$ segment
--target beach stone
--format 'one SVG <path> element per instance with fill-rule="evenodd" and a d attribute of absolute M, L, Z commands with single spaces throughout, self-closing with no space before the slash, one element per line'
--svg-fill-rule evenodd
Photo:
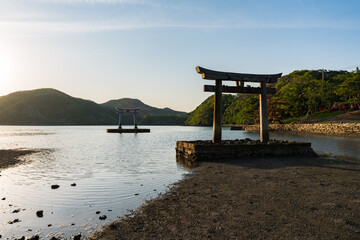
<path fill-rule="evenodd" d="M 51 227 L 52 225 L 53 224 L 48 224 L 47 227 Z"/>
<path fill-rule="evenodd" d="M 76 240 L 80 240 L 81 238 L 81 234 L 79 234 L 72 237 L 74 238 L 72 239 Z"/>
<path fill-rule="evenodd" d="M 108 217 L 105 215 L 103 215 L 99 217 L 100 220 L 104 220 Z"/>
<path fill-rule="evenodd" d="M 102 212 L 100 211 L 96 211 L 96 214 L 100 214 Z"/>
<path fill-rule="evenodd" d="M 76 186 L 76 183 L 72 183 L 71 186 Z"/>
<path fill-rule="evenodd" d="M 51 185 L 51 189 L 58 189 L 60 186 L 56 184 L 55 185 Z"/>
<path fill-rule="evenodd" d="M 30 240 L 38 240 L 41 238 L 37 235 L 33 236 L 27 239 Z"/>
<path fill-rule="evenodd" d="M 19 240 L 25 240 L 25 236 L 20 237 L 22 238 L 16 239 Z"/>
<path fill-rule="evenodd" d="M 14 209 L 12 213 L 16 213 L 20 212 L 21 209 L 16 209 L 15 211 Z"/>
<path fill-rule="evenodd" d="M 59 240 L 61 239 L 54 236 L 49 240 Z"/>
<path fill-rule="evenodd" d="M 4 198 L 0 199 L 2 200 L 6 200 L 5 196 Z"/>
<path fill-rule="evenodd" d="M 8 221 L 8 224 L 14 224 L 12 223 L 22 222 L 18 219 L 14 219 L 13 221 Z"/>
<path fill-rule="evenodd" d="M 40 210 L 36 212 L 37 217 L 42 218 L 43 216 L 43 210 Z"/>

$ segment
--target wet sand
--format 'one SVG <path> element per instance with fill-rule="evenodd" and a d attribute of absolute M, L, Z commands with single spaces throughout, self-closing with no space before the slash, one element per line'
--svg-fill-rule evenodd
<path fill-rule="evenodd" d="M 133 217 L 126 217 L 102 228 L 87 239 L 264 239 L 360 239 L 360 163 L 347 161 L 318 158 L 259 158 L 234 161 L 230 160 L 222 163 L 204 163 L 194 170 L 194 174 L 180 182 L 167 193 L 157 199 L 150 201 L 136 211 Z"/>
<path fill-rule="evenodd" d="M 34 153 L 39 151 L 31 150 L 25 150 L 19 149 L 16 149 L 12 150 L 0 150 L 0 170 L 3 169 L 20 164 L 25 162 L 22 159 L 21 161 L 21 157 L 25 155 Z"/>

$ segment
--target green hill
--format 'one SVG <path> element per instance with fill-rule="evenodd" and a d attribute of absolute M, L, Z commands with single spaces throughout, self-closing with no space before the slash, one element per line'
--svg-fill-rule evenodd
<path fill-rule="evenodd" d="M 214 95 L 213 95 L 208 98 L 202 103 L 196 109 L 190 113 L 188 118 L 185 123 L 187 125 L 209 126 L 213 124 L 213 119 L 214 99 Z M 223 114 L 236 98 L 234 95 L 227 94 L 223 94 L 222 99 L 222 110 Z"/>
<path fill-rule="evenodd" d="M 280 78 L 276 84 L 274 84 L 277 90 L 277 94 L 268 96 L 268 113 L 270 122 L 294 123 L 301 122 L 312 122 L 335 121 L 341 119 L 344 121 L 360 122 L 359 115 L 355 114 L 339 117 L 346 112 L 356 111 L 360 109 L 360 72 L 358 68 L 355 72 L 320 70 L 307 70 L 295 71 Z M 236 95 L 223 95 L 223 124 L 242 124 L 257 123 L 259 120 L 259 101 L 257 95 L 249 94 L 240 94 Z M 187 125 L 211 125 L 213 117 L 213 106 L 214 102 L 213 95 L 198 106 L 189 116 L 186 122 Z"/>
<path fill-rule="evenodd" d="M 150 106 L 137 99 L 125 98 L 121 98 L 123 99 L 111 100 L 100 105 L 112 110 L 116 107 L 127 108 L 139 108 L 138 118 L 139 124 L 156 125 L 183 125 L 187 117 L 185 112 L 176 111 L 169 108 L 165 108 L 161 109 Z M 123 114 L 123 122 L 126 124 L 133 124 L 133 118 L 132 114 Z"/>
<path fill-rule="evenodd" d="M 108 108 L 113 109 L 116 107 L 127 108 L 140 108 L 139 113 L 139 115 L 144 116 L 148 114 L 165 114 L 163 115 L 172 114 L 185 114 L 185 112 L 176 111 L 169 108 L 164 108 L 162 109 L 153 107 L 148 105 L 137 99 L 127 98 L 121 98 L 123 99 L 111 100 L 102 104 L 101 105 Z"/>
<path fill-rule="evenodd" d="M 0 97 L 0 124 L 3 125 L 108 125 L 117 124 L 118 117 L 114 107 L 119 106 L 126 108 L 140 108 L 139 120 L 146 116 L 146 124 L 184 124 L 185 118 L 185 113 L 172 110 L 168 108 L 161 109 L 152 107 L 143 103 L 139 100 L 126 98 L 117 100 L 113 100 L 103 104 L 98 104 L 92 101 L 76 98 L 54 89 L 35 89 L 37 90 L 22 91 L 16 92 Z M 132 115 L 127 115 L 124 124 L 133 124 Z"/>
<path fill-rule="evenodd" d="M 86 125 L 91 124 L 112 124 L 117 122 L 116 117 L 112 111 L 97 104 L 91 101 L 72 97 L 64 93 L 54 89 L 36 89 L 38 90 L 23 91 L 15 92 L 5 96 L 0 96 L 0 124 L 5 125 L 73 125 L 82 124 Z"/>

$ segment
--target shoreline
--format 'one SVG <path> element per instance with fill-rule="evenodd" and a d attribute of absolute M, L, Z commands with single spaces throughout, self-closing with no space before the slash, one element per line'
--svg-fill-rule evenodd
<path fill-rule="evenodd" d="M 360 123 L 310 123 L 306 124 L 269 124 L 269 133 L 289 133 L 294 134 L 305 135 L 309 134 L 312 135 L 325 136 L 348 137 L 352 138 L 356 137 L 360 137 Z M 244 131 L 255 132 L 259 132 L 259 125 L 225 125 L 229 127 L 233 126 L 242 127 Z"/>
<path fill-rule="evenodd" d="M 167 193 L 146 203 L 133 213 L 133 217 L 125 217 L 105 226 L 86 239 L 213 239 L 273 239 L 277 238 L 294 239 L 356 239 L 360 237 L 360 171 L 360 163 L 341 160 L 333 160 L 321 158 L 250 158 L 239 160 L 231 160 L 220 162 L 207 162 L 196 168 L 191 176 L 180 181 Z"/>
<path fill-rule="evenodd" d="M 38 152 L 37 150 L 19 149 L 1 149 L 0 152 L 0 171 L 10 167 L 13 167 L 17 165 L 25 163 L 26 162 L 20 159 L 23 156 L 31 154 Z"/>

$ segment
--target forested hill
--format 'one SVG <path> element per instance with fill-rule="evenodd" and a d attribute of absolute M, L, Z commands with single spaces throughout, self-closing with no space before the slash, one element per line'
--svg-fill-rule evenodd
<path fill-rule="evenodd" d="M 101 104 L 102 106 L 113 109 L 116 107 L 129 108 L 139 108 L 139 114 L 140 116 L 144 116 L 150 114 L 158 114 L 162 115 L 173 114 L 185 114 L 185 112 L 176 111 L 169 108 L 156 108 L 148 105 L 144 103 L 138 99 L 126 98 L 121 98 L 123 99 L 111 100 L 105 103 Z"/>
<path fill-rule="evenodd" d="M 15 125 L 51 125 L 86 124 L 109 124 L 116 123 L 116 116 L 112 111 L 97 104 L 91 101 L 72 97 L 64 93 L 54 89 L 38 89 L 36 90 L 15 92 L 5 96 L 0 97 L 0 124 Z"/>
<path fill-rule="evenodd" d="M 169 108 L 156 108 L 148 105 L 144 103 L 138 99 L 126 98 L 121 98 L 123 99 L 111 100 L 105 103 L 101 104 L 102 106 L 112 110 L 116 107 L 129 108 L 139 108 L 139 111 L 137 115 L 140 124 L 147 125 L 184 125 L 184 123 L 187 118 L 187 116 L 185 112 L 176 111 Z M 123 120 L 125 124 L 133 124 L 133 118 L 132 114 L 123 114 Z"/>
<path fill-rule="evenodd" d="M 0 124 L 5 125 L 100 125 L 117 124 L 118 120 L 117 114 L 113 107 L 105 104 L 100 105 L 92 101 L 76 98 L 54 89 L 37 89 L 35 90 L 15 92 L 8 95 L 0 97 Z M 138 107 L 145 110 L 145 114 L 140 116 L 139 120 L 141 124 L 142 117 L 147 116 L 147 124 L 183 124 L 186 118 L 185 114 L 169 109 L 158 109 L 147 105 L 136 99 L 113 100 L 107 103 L 120 104 L 123 108 L 129 108 Z M 132 116 L 125 117 L 125 124 L 133 124 Z"/>
<path fill-rule="evenodd" d="M 275 95 L 268 95 L 268 106 L 270 122 L 281 122 L 285 123 L 298 122 L 305 122 L 310 119 L 318 119 L 320 122 L 322 118 L 343 113 L 347 111 L 359 110 L 360 106 L 360 72 L 358 69 L 354 72 L 340 71 L 316 70 L 307 70 L 295 71 L 280 78 L 275 85 L 277 92 Z M 229 95 L 223 94 L 223 124 L 251 124 L 259 121 L 259 103 L 257 95 L 247 95 L 243 94 L 233 95 Z M 212 125 L 213 96 L 211 96 L 192 112 L 191 112 L 185 124 L 192 125 Z"/>

